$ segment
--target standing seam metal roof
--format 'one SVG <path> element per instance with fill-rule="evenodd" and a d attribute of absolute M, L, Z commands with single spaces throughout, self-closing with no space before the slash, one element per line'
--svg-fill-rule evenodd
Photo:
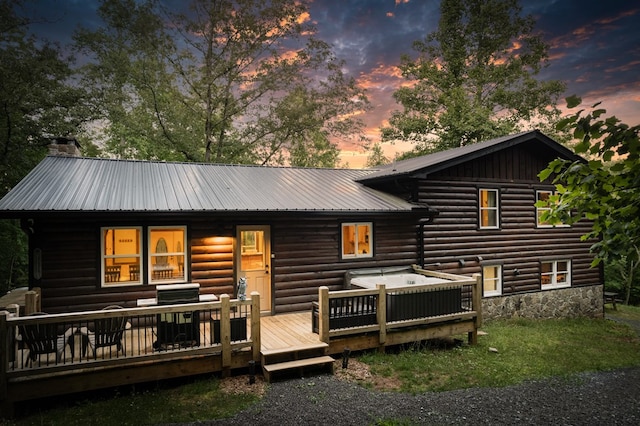
<path fill-rule="evenodd" d="M 110 212 L 120 211 L 133 212 L 152 211 L 165 212 L 222 211 L 306 211 L 375 212 L 410 211 L 419 207 L 394 196 L 371 189 L 355 181 L 373 172 L 368 170 L 292 168 L 190 163 L 177 163 L 48 156 L 0 201 L 0 212 L 34 212 L 57 211 Z"/>

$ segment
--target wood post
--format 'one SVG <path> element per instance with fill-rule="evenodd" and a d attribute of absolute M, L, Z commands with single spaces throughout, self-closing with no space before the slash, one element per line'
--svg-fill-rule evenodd
<path fill-rule="evenodd" d="M 251 293 L 251 330 L 252 352 L 253 360 L 256 362 L 260 362 L 261 348 L 261 331 L 260 327 L 261 323 L 260 300 L 260 296 L 258 292 L 255 291 Z"/>
<path fill-rule="evenodd" d="M 14 342 L 10 342 L 11 338 L 11 334 L 9 332 L 7 319 L 10 317 L 9 312 L 5 311 L 0 311 L 0 345 L 1 343 L 0 352 L 0 418 L 3 418 L 5 414 L 10 415 L 14 413 L 5 413 L 5 411 L 12 411 L 13 404 L 8 400 L 7 379 L 7 370 L 9 359 L 8 355 L 10 350 L 14 350 L 9 346 Z"/>
<path fill-rule="evenodd" d="M 321 286 L 319 289 L 319 297 L 318 306 L 319 304 L 318 315 L 319 339 L 322 342 L 329 344 L 329 333 L 330 329 L 329 324 L 329 288 L 325 286 Z"/>
<path fill-rule="evenodd" d="M 25 293 L 25 316 L 36 312 L 41 312 L 41 288 L 35 288 Z"/>
<path fill-rule="evenodd" d="M 474 330 L 468 333 L 468 344 L 477 344 L 478 328 L 481 327 L 482 321 L 482 294 L 481 289 L 482 283 L 482 279 L 480 274 L 474 274 L 473 277 L 475 281 L 474 285 L 472 287 L 472 310 L 476 312 L 476 316 L 474 319 Z"/>
<path fill-rule="evenodd" d="M 379 327 L 379 339 L 380 349 L 384 352 L 384 347 L 386 343 L 386 321 L 387 323 L 386 314 L 386 288 L 385 284 L 377 284 L 378 293 L 377 304 L 377 319 Z"/>
<path fill-rule="evenodd" d="M 223 294 L 220 296 L 221 306 L 220 331 L 220 340 L 222 347 L 222 376 L 227 378 L 230 374 L 231 366 L 231 335 L 230 312 L 230 298 L 228 294 Z"/>

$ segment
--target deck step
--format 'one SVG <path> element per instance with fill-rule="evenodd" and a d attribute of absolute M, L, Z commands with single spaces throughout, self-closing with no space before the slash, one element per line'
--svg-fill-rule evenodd
<path fill-rule="evenodd" d="M 328 348 L 328 344 L 323 342 L 315 343 L 294 346 L 290 346 L 276 349 L 264 350 L 261 352 L 263 356 L 268 357 L 268 356 L 277 355 L 294 352 L 300 352 L 318 350 L 325 350 Z"/>
<path fill-rule="evenodd" d="M 330 366 L 332 374 L 333 372 L 333 365 L 335 360 L 331 356 L 325 355 L 316 357 L 300 359 L 272 364 L 263 365 L 263 373 L 267 382 L 271 382 L 271 374 L 275 372 L 282 372 L 286 371 L 297 370 L 301 373 L 305 367 L 315 367 Z"/>

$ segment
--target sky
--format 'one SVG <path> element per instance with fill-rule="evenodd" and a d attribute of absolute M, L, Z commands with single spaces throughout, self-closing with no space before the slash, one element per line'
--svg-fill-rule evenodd
<path fill-rule="evenodd" d="M 609 115 L 615 115 L 625 123 L 632 125 L 640 124 L 640 0 L 520 0 L 524 15 L 533 15 L 537 23 L 535 29 L 549 45 L 549 64 L 539 75 L 540 79 L 563 80 L 567 85 L 566 97 L 574 94 L 582 97 L 584 107 L 600 102 Z M 364 116 L 367 135 L 373 143 L 380 140 L 379 128 L 384 126 L 392 111 L 400 109 L 391 95 L 405 80 L 401 78 L 397 67 L 401 54 L 415 54 L 411 47 L 413 41 L 420 40 L 437 28 L 439 16 L 439 0 L 312 0 L 309 18 L 317 30 L 317 37 L 331 44 L 336 55 L 345 61 L 345 71 L 367 90 L 373 109 Z M 46 22 L 33 28 L 37 35 L 65 44 L 70 42 L 73 31 L 78 24 L 91 28 L 98 22 L 96 0 L 34 0 L 38 11 L 47 17 Z M 367 154 L 351 145 L 341 144 L 341 161 L 353 167 L 360 167 L 366 162 Z M 397 144 L 383 147 L 388 158 L 410 147 Z"/>

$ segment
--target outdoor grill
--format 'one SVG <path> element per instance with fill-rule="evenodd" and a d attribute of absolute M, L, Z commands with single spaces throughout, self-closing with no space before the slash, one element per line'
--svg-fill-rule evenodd
<path fill-rule="evenodd" d="M 155 349 L 160 350 L 175 346 L 185 347 L 200 346 L 200 311 L 196 311 L 178 312 L 157 314 L 157 339 L 154 345 Z M 197 303 L 199 300 L 199 289 L 200 285 L 196 283 L 190 284 L 160 285 L 156 287 L 158 305 L 170 305 L 190 303 Z"/>

